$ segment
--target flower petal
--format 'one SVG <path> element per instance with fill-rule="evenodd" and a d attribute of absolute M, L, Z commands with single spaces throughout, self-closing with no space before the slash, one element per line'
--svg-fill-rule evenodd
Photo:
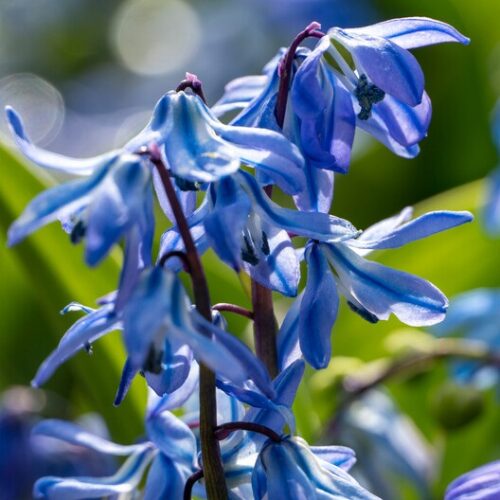
<path fill-rule="evenodd" d="M 54 419 L 46 419 L 35 425 L 32 431 L 32 435 L 41 435 L 59 439 L 77 446 L 82 446 L 100 453 L 121 456 L 129 455 L 137 451 L 143 450 L 149 446 L 147 443 L 127 446 L 117 444 L 89 432 L 82 427 L 71 422 Z"/>
<path fill-rule="evenodd" d="M 485 227 L 489 234 L 493 236 L 500 236 L 500 168 L 498 168 L 492 172 L 487 180 L 487 189 L 486 200 L 483 212 L 483 218 Z"/>
<path fill-rule="evenodd" d="M 405 49 L 410 49 L 442 43 L 451 42 L 457 42 L 466 45 L 470 43 L 470 39 L 464 36 L 451 26 L 443 22 L 424 17 L 408 17 L 406 18 L 394 19 L 364 27 L 345 30 L 351 33 L 362 34 L 390 39 L 393 42 Z"/>
<path fill-rule="evenodd" d="M 337 316 L 339 304 L 339 299 L 334 277 L 329 265 L 319 246 L 314 244 L 306 249 L 305 255 L 308 271 L 307 280 L 299 314 L 299 330 L 300 348 L 306 361 L 315 369 L 325 368 L 329 364 L 331 356 L 331 331 Z"/>
<path fill-rule="evenodd" d="M 193 469 L 182 464 L 174 462 L 163 454 L 158 454 L 155 458 L 148 473 L 144 494 L 144 500 L 154 500 L 171 498 L 172 499 L 179 499 L 183 498 L 185 484 L 188 478 L 193 473 Z"/>
<path fill-rule="evenodd" d="M 411 326 L 428 326 L 439 322 L 444 319 L 448 303 L 446 297 L 433 285 L 427 281 L 413 275 L 392 269 L 376 263 L 365 260 L 343 244 L 323 245 L 323 249 L 334 267 L 345 290 L 371 314 L 380 319 L 387 320 L 392 312 L 404 323 Z"/>
<path fill-rule="evenodd" d="M 106 496 L 133 492 L 139 484 L 146 469 L 156 452 L 152 447 L 148 447 L 140 451 L 138 451 L 131 455 L 117 472 L 114 476 L 104 477 L 87 477 L 63 478 L 50 476 L 39 479 L 34 485 L 33 494 L 34 498 L 44 498 L 50 500 L 74 500 L 105 497 Z"/>
<path fill-rule="evenodd" d="M 421 103 L 424 90 L 424 76 L 420 65 L 411 53 L 387 39 L 380 37 L 338 28 L 334 28 L 329 31 L 329 36 L 344 46 L 351 54 L 360 75 L 365 73 L 375 85 L 388 94 L 411 106 L 415 106 Z"/>
<path fill-rule="evenodd" d="M 302 351 L 300 350 L 299 335 L 299 320 L 301 307 L 301 303 L 303 296 L 303 291 L 295 300 L 289 309 L 284 319 L 277 336 L 278 358 L 280 371 L 284 370 L 296 360 L 302 359 Z"/>
<path fill-rule="evenodd" d="M 343 469 L 349 471 L 356 462 L 356 456 L 353 449 L 343 446 L 311 446 L 310 449 L 316 457 L 330 464 Z"/>
<path fill-rule="evenodd" d="M 21 119 L 14 109 L 7 105 L 6 110 L 7 120 L 17 145 L 23 154 L 32 161 L 38 165 L 44 168 L 65 172 L 76 175 L 89 175 L 96 170 L 100 169 L 113 162 L 119 154 L 119 151 L 115 151 L 102 155 L 86 159 L 77 159 L 68 157 L 47 151 L 32 144 L 26 135 L 24 129 Z"/>
<path fill-rule="evenodd" d="M 471 213 L 464 211 L 460 212 L 454 211 L 437 211 L 433 212 L 429 212 L 390 231 L 385 232 L 379 231 L 371 237 L 367 236 L 350 241 L 349 246 L 360 248 L 373 250 L 378 249 L 397 248 L 412 242 L 472 221 L 473 217 Z"/>
<path fill-rule="evenodd" d="M 242 186 L 250 197 L 254 205 L 262 217 L 267 219 L 272 224 L 291 233 L 313 239 L 324 241 L 335 241 L 351 238 L 357 234 L 356 230 L 348 221 L 327 214 L 312 212 L 299 212 L 281 207 L 276 204 L 265 195 L 260 187 L 252 176 L 246 172 L 241 171 L 236 174 Z"/>
<path fill-rule="evenodd" d="M 39 387 L 48 380 L 59 366 L 87 345 L 109 332 L 119 327 L 119 320 L 114 314 L 112 304 L 108 304 L 78 320 L 63 336 L 58 346 L 41 365 L 31 384 L 35 387 Z"/>

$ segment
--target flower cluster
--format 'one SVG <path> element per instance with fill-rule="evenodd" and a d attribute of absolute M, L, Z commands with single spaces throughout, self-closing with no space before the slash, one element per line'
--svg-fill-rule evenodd
<path fill-rule="evenodd" d="M 421 68 L 409 49 L 444 42 L 468 43 L 468 39 L 444 23 L 424 18 L 407 18 L 354 29 L 331 28 L 326 34 L 313 22 L 265 67 L 264 75 L 244 77 L 230 83 L 214 108 L 207 107 L 199 79 L 189 73 L 177 89 L 160 98 L 145 129 L 121 148 L 90 159 L 71 159 L 42 149 L 31 143 L 15 110 L 7 107 L 7 117 L 18 147 L 36 166 L 68 173 L 76 178 L 43 192 L 31 202 L 9 231 L 9 243 L 15 244 L 45 224 L 59 219 L 73 243 L 84 243 L 86 264 L 98 265 L 117 244 L 124 243 L 124 261 L 116 291 L 99 300 L 97 310 L 73 302 L 64 310 L 84 312 L 41 366 L 32 383 L 42 385 L 62 363 L 112 330 L 121 330 L 127 355 L 115 402 L 121 403 L 135 375 L 142 374 L 152 392 L 146 418 L 146 438 L 136 445 L 123 446 L 95 437 L 74 425 L 50 420 L 37 427 L 37 434 L 52 436 L 106 454 L 127 457 L 120 469 L 110 477 L 40 478 L 35 487 L 36 498 L 92 498 L 138 491 L 149 464 L 144 498 L 188 498 L 194 485 L 195 494 L 215 498 L 279 498 L 375 498 L 348 473 L 355 453 L 345 447 L 311 447 L 295 434 L 291 406 L 304 369 L 304 360 L 315 369 L 326 368 L 331 358 L 331 332 L 342 295 L 352 310 L 371 323 L 394 316 L 409 326 L 433 325 L 444 319 L 448 303 L 442 292 L 426 280 L 366 259 L 373 250 L 393 249 L 473 220 L 468 212 L 435 211 L 413 219 L 410 207 L 360 232 L 347 220 L 330 215 L 334 174 L 348 172 L 356 128 L 363 129 L 400 156 L 415 157 L 429 126 L 431 107 Z M 200 255 L 209 248 L 236 273 L 245 273 L 251 281 L 253 311 L 229 303 L 212 308 Z M 219 310 L 240 313 L 254 321 L 256 354 L 227 329 Z M 271 291 L 296 298 L 277 333 Z M 164 233 L 154 259 L 155 201 L 173 225 Z M 275 188 L 292 197 L 296 209 L 281 207 L 271 199 Z M 194 286 L 192 299 L 178 276 L 186 270 Z M 318 41 L 312 50 L 299 45 L 309 36 Z M 299 293 L 302 262 L 307 270 L 304 289 Z M 220 118 L 236 111 L 236 115 L 228 124 Z M 199 406 L 192 402 L 199 392 Z"/>

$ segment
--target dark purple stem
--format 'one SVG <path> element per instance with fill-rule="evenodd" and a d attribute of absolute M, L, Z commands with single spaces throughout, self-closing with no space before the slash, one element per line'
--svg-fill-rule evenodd
<path fill-rule="evenodd" d="M 199 385 L 200 411 L 200 439 L 207 496 L 209 500 L 224 500 L 228 497 L 219 444 L 215 437 L 214 430 L 217 424 L 217 418 L 215 374 L 206 365 L 200 364 Z M 168 170 L 162 160 L 158 151 L 153 149 L 150 152 L 150 159 L 157 170 L 175 218 L 178 230 L 183 240 L 186 256 L 193 285 L 195 304 L 198 311 L 207 321 L 212 321 L 212 316 L 209 291 L 205 274 L 185 216 L 179 201 Z"/>
<path fill-rule="evenodd" d="M 213 311 L 214 310 L 221 312 L 230 312 L 247 318 L 252 320 L 254 316 L 252 311 L 237 305 L 229 303 L 219 303 L 211 307 Z"/>
<path fill-rule="evenodd" d="M 275 112 L 276 121 L 279 127 L 282 128 L 284 123 L 290 83 L 293 62 L 296 51 L 302 41 L 309 37 L 320 38 L 326 35 L 320 31 L 321 25 L 317 22 L 312 22 L 301 32 L 294 39 L 286 53 L 280 61 L 279 70 L 280 80 Z"/>
<path fill-rule="evenodd" d="M 183 500 L 190 500 L 192 496 L 192 490 L 194 486 L 195 483 L 202 478 L 203 478 L 204 474 L 203 470 L 198 470 L 198 471 L 191 475 L 187 480 L 184 489 Z"/>
<path fill-rule="evenodd" d="M 250 422 L 240 421 L 242 422 L 234 422 L 226 423 L 221 425 L 216 428 L 215 433 L 217 439 L 221 440 L 225 439 L 233 432 L 238 430 L 242 430 L 259 433 L 278 443 L 282 441 L 281 436 L 271 429 L 262 425 Z"/>
<path fill-rule="evenodd" d="M 178 258 L 183 261 L 184 268 L 186 272 L 190 273 L 190 263 L 187 255 L 185 252 L 181 251 L 173 250 L 175 251 L 170 251 L 163 255 L 160 259 L 158 263 L 159 267 L 163 267 L 168 260 L 172 258 Z"/>

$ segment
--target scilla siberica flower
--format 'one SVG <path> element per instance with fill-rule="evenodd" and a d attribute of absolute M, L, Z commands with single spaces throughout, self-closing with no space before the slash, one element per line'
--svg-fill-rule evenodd
<path fill-rule="evenodd" d="M 154 228 L 152 185 L 154 179 L 159 200 L 167 215 L 172 215 L 156 172 L 147 154 L 141 154 L 143 148 L 156 148 L 173 176 L 180 179 L 179 184 L 211 182 L 237 171 L 243 163 L 263 170 L 266 176 L 274 179 L 287 193 L 301 190 L 301 185 L 281 184 L 281 172 L 301 171 L 303 160 L 298 150 L 281 135 L 271 131 L 228 126 L 217 120 L 199 97 L 182 92 L 168 92 L 157 104 L 151 120 L 144 130 L 121 149 L 93 158 L 78 160 L 46 151 L 32 144 L 26 136 L 20 119 L 13 109 L 7 107 L 7 117 L 18 146 L 25 156 L 41 167 L 84 177 L 47 190 L 32 201 L 9 231 L 9 243 L 13 245 L 38 228 L 56 219 L 62 219 L 74 242 L 86 240 L 86 260 L 89 265 L 96 265 L 121 237 L 131 238 L 131 233 L 138 232 L 142 259 L 148 264 L 151 258 L 151 247 Z M 195 198 L 192 192 L 181 196 L 185 211 L 189 214 L 194 208 Z"/>
<path fill-rule="evenodd" d="M 484 345 L 493 351 L 500 351 L 500 289 L 484 289 L 472 290 L 452 298 L 446 318 L 442 323 L 433 327 L 430 331 L 438 336 L 460 336 L 468 341 Z M 499 377 L 498 367 L 486 366 L 470 361 L 453 361 L 452 366 L 453 376 L 458 382 L 467 384 L 472 383 L 483 388 L 489 387 L 497 382 Z"/>
<path fill-rule="evenodd" d="M 285 136 L 297 144 L 305 158 L 307 189 L 294 198 L 299 209 L 328 211 L 331 203 L 333 180 L 332 174 L 315 168 L 345 173 L 349 166 L 355 128 L 359 126 L 400 156 L 413 157 L 419 153 L 418 143 L 426 136 L 431 116 L 431 102 L 424 90 L 424 76 L 418 63 L 408 49 L 447 42 L 470 43 L 468 39 L 447 24 L 427 18 L 403 18 L 354 29 L 331 28 L 312 51 L 302 47 L 295 54 L 287 112 L 282 129 Z M 235 124 L 279 130 L 274 113 L 279 86 L 280 60 L 284 53 L 283 49 L 266 67 L 264 79 L 254 76 L 240 78 L 227 85 L 225 94 L 215 106 L 214 111 L 219 114 L 236 109 L 244 109 L 231 123 Z M 352 68 L 334 44 L 340 44 L 352 56 Z M 319 25 L 310 26 L 319 30 Z"/>
<path fill-rule="evenodd" d="M 288 296 L 296 296 L 300 273 L 299 260 L 292 245 L 290 235 L 297 235 L 322 241 L 339 241 L 357 236 L 358 232 L 348 221 L 328 214 L 312 212 L 302 212 L 280 207 L 270 199 L 260 187 L 255 178 L 246 172 L 241 171 L 233 176 L 224 178 L 210 186 L 203 204 L 187 219 L 199 252 L 204 252 L 208 247 L 212 247 L 221 259 L 238 272 L 243 269 L 256 281 L 269 288 Z M 172 251 L 183 249 L 183 244 L 176 226 L 166 232 L 162 237 L 160 252 L 160 258 Z"/>
<path fill-rule="evenodd" d="M 79 320 L 66 332 L 55 351 L 43 362 L 36 375 L 32 385 L 39 386 L 45 382 L 61 364 L 81 350 L 89 347 L 91 343 L 112 330 L 123 329 L 123 337 L 128 356 L 115 404 L 121 402 L 134 376 L 141 370 L 150 386 L 160 395 L 174 391 L 183 385 L 196 365 L 195 358 L 202 361 L 219 375 L 237 386 L 250 378 L 263 395 L 272 398 L 273 394 L 268 374 L 261 363 L 243 343 L 220 327 L 205 320 L 191 305 L 179 279 L 172 271 L 156 267 L 143 271 L 137 285 L 122 310 L 116 312 L 113 300 L 104 303 L 97 311 L 72 303 L 66 310 L 82 310 L 88 314 Z"/>
<path fill-rule="evenodd" d="M 330 333 L 338 312 L 339 295 L 344 295 L 350 307 L 369 322 L 387 320 L 392 313 L 402 322 L 411 326 L 422 326 L 436 324 L 444 319 L 448 303 L 447 299 L 434 285 L 419 277 L 366 260 L 363 256 L 374 250 L 397 248 L 417 240 L 471 221 L 473 216 L 467 212 L 436 211 L 425 214 L 411 221 L 412 209 L 406 208 L 400 214 L 382 221 L 365 230 L 359 237 L 339 242 L 309 242 L 305 250 L 305 259 L 308 266 L 308 274 L 305 289 L 289 312 L 282 326 L 279 339 L 280 363 L 285 366 L 302 353 L 306 360 L 316 369 L 328 366 L 331 355 Z"/>
<path fill-rule="evenodd" d="M 494 500 L 500 497 L 500 461 L 494 461 L 464 474 L 453 481 L 447 488 L 444 499 L 447 500 Z"/>

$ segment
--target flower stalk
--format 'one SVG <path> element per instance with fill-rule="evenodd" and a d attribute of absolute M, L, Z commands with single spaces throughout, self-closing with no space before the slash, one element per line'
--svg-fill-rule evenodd
<path fill-rule="evenodd" d="M 200 436 L 203 465 L 207 496 L 209 500 L 222 500 L 228 497 L 227 490 L 219 445 L 214 433 L 217 422 L 217 418 L 215 374 L 208 368 L 201 363 L 199 379 L 200 419 Z M 194 302 L 199 313 L 208 321 L 212 322 L 210 299 L 207 281 L 195 244 L 191 235 L 187 221 L 178 199 L 168 171 L 157 151 L 151 151 L 151 160 L 158 172 L 177 223 L 179 231 L 184 243 L 189 270 L 193 285 Z"/>

